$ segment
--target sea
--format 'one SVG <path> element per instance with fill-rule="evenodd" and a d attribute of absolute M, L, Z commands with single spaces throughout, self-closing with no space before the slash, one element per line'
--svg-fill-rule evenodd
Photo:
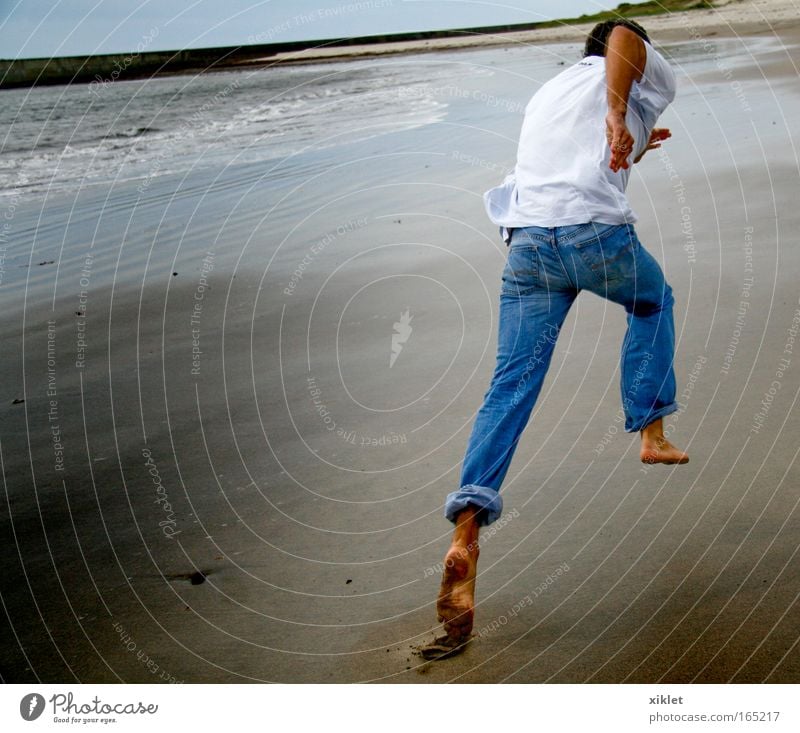
<path fill-rule="evenodd" d="M 52 193 L 118 185 L 130 181 L 144 183 L 155 177 L 182 175 L 200 168 L 235 166 L 277 160 L 434 124 L 445 118 L 450 100 L 445 87 L 492 76 L 492 72 L 481 65 L 460 65 L 456 74 L 450 61 L 426 57 L 300 65 L 205 73 L 193 76 L 171 76 L 131 81 L 107 81 L 1 92 L 0 126 L 4 131 L 0 160 L 0 187 L 6 195 L 16 188 L 29 192 Z"/>
<path fill-rule="evenodd" d="M 519 126 L 526 101 L 542 82 L 579 58 L 580 47 L 572 43 L 394 56 L 375 59 L 268 67 L 113 82 L 99 77 L 92 83 L 0 91 L 0 197 L 18 190 L 33 193 L 76 193 L 86 188 L 114 186 L 131 181 L 142 183 L 157 177 L 181 175 L 199 168 L 238 166 L 292 158 L 446 121 L 469 125 L 479 112 L 480 123 L 499 126 L 510 117 L 512 130 Z M 694 66 L 720 59 L 722 71 L 747 63 L 774 42 L 770 39 L 749 39 L 747 46 L 735 40 L 717 41 L 711 54 L 696 43 L 673 44 L 666 49 L 687 73 Z"/>

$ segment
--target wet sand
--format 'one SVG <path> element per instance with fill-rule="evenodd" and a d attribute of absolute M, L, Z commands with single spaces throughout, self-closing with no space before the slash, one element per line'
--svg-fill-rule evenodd
<path fill-rule="evenodd" d="M 484 119 L 489 103 L 472 96 L 473 124 L 443 122 L 309 157 L 306 169 L 247 169 L 153 182 L 145 197 L 89 193 L 75 209 L 67 199 L 34 205 L 22 199 L 12 218 L 19 243 L 4 259 L 1 408 L 3 574 L 2 680 L 16 682 L 755 682 L 800 682 L 798 433 L 800 272 L 797 141 L 798 28 L 776 32 L 784 47 L 747 36 L 753 59 L 728 66 L 716 50 L 673 57 L 681 76 L 681 94 L 662 122 L 674 132 L 662 155 L 650 153 L 633 175 L 629 189 L 642 242 L 661 261 L 676 297 L 678 399 L 686 409 L 667 422 L 673 440 L 691 453 L 689 466 L 645 468 L 637 460 L 637 441 L 620 428 L 617 359 L 625 323 L 622 311 L 585 293 L 578 299 L 560 338 L 548 379 L 504 486 L 506 516 L 482 542 L 475 639 L 463 656 L 431 665 L 413 653 L 437 631 L 434 603 L 451 526 L 441 517 L 444 495 L 455 486 L 469 428 L 492 373 L 503 246 L 484 214 L 479 196 L 512 164 L 520 113 L 489 129 Z M 496 49 L 495 99 L 525 101 L 518 76 L 502 74 L 504 50 Z M 392 349 L 392 335 L 408 310 L 410 335 Z M 472 57 L 453 54 L 454 73 Z M 553 74 L 567 54 L 553 52 Z"/>

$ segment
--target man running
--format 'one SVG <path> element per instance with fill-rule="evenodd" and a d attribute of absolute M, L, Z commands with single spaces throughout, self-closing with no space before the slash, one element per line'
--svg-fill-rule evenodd
<path fill-rule="evenodd" d="M 613 20 L 596 25 L 587 39 L 584 58 L 543 85 L 530 101 L 525 112 L 514 173 L 485 195 L 487 213 L 500 228 L 510 249 L 502 278 L 497 361 L 491 384 L 475 420 L 462 468 L 461 488 L 447 496 L 444 515 L 456 525 L 452 543 L 446 555 L 437 611 L 446 633 L 425 656 L 441 655 L 462 647 L 472 631 L 479 527 L 495 521 L 502 513 L 500 489 L 517 444 L 539 394 L 561 326 L 579 291 L 586 289 L 626 308 L 628 329 L 621 348 L 621 388 L 626 430 L 641 434 L 640 459 L 647 463 L 686 463 L 689 457 L 664 438 L 662 419 L 677 410 L 673 368 L 674 336 L 672 291 L 655 259 L 641 245 L 632 226 L 635 218 L 624 194 L 631 165 L 670 136 L 669 130 L 654 128 L 658 118 L 675 96 L 675 77 L 666 60 L 652 47 L 644 28 L 629 20 Z"/>

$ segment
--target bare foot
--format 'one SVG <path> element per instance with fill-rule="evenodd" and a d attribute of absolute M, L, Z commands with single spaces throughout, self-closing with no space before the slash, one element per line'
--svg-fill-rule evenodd
<path fill-rule="evenodd" d="M 437 605 L 438 620 L 442 622 L 448 639 L 453 642 L 460 642 L 468 639 L 473 627 L 475 583 L 479 550 L 476 543 L 466 546 L 454 544 L 449 549 L 444 561 L 444 568 Z"/>
<path fill-rule="evenodd" d="M 473 626 L 475 583 L 479 553 L 478 538 L 479 527 L 477 519 L 477 510 L 470 505 L 459 513 L 451 545 L 445 557 L 443 573 L 437 604 L 438 620 L 443 623 L 448 644 L 464 643 L 469 637 Z"/>
<path fill-rule="evenodd" d="M 652 464 L 658 463 L 667 464 L 684 464 L 690 462 L 687 454 L 677 448 L 666 439 L 663 434 L 662 420 L 658 419 L 644 428 L 641 432 L 641 445 L 640 458 L 643 463 Z"/>

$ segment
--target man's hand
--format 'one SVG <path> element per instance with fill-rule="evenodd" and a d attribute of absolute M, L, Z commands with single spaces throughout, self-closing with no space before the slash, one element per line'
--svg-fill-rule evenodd
<path fill-rule="evenodd" d="M 629 168 L 628 158 L 633 151 L 634 139 L 627 127 L 624 116 L 619 113 L 613 112 L 609 112 L 606 118 L 606 137 L 611 151 L 611 155 L 609 165 L 612 171 L 617 172 L 620 168 L 627 169 Z"/>
<path fill-rule="evenodd" d="M 640 161 L 647 151 L 659 148 L 661 147 L 661 142 L 671 137 L 671 131 L 666 128 L 654 128 L 650 136 L 647 146 L 634 161 L 634 163 L 638 163 Z"/>

